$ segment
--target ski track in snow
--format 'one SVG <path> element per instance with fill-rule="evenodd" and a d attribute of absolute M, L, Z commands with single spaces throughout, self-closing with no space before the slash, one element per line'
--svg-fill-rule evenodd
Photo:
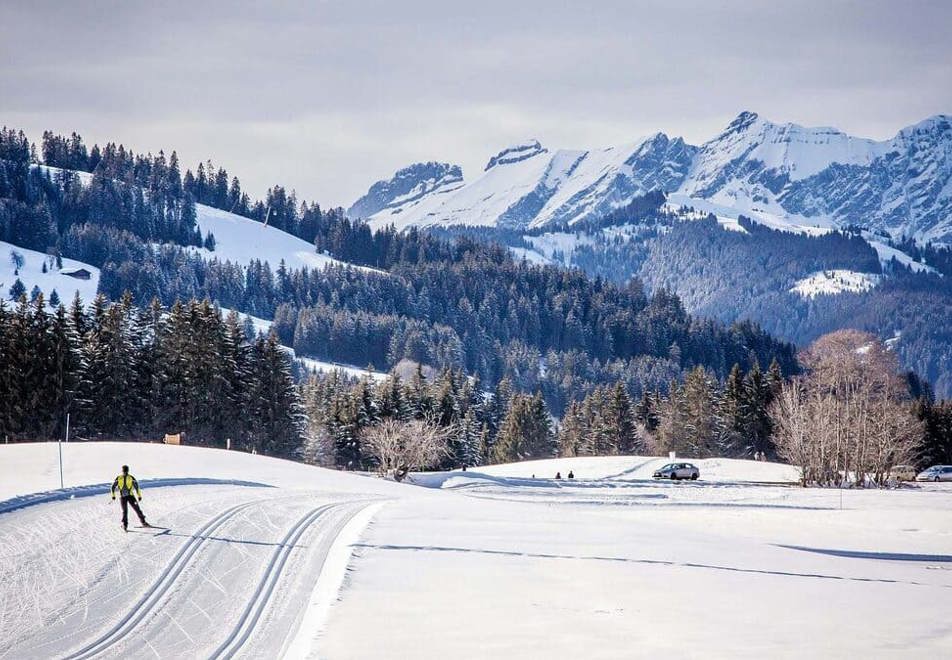
<path fill-rule="evenodd" d="M 139 477 L 145 494 L 144 511 L 155 529 L 132 527 L 127 535 L 117 529 L 118 505 L 107 497 L 110 483 L 95 483 L 30 493 L 57 479 L 55 442 L 2 447 L 6 500 L 0 501 L 0 550 L 9 561 L 0 567 L 0 658 L 71 658 L 117 657 L 133 654 L 160 657 L 270 657 L 293 641 L 290 657 L 314 657 L 313 642 L 344 579 L 352 546 L 393 485 L 242 453 L 145 444 L 84 443 L 64 447 L 67 481 L 73 483 L 101 472 L 103 463 L 125 461 L 159 470 L 160 477 Z M 168 473 L 194 474 L 195 468 L 213 476 L 166 477 Z M 261 478 L 261 482 L 230 478 L 235 472 Z"/>
<path fill-rule="evenodd" d="M 76 652 L 67 656 L 67 660 L 83 660 L 94 657 L 107 650 L 135 628 L 158 604 L 166 592 L 174 585 L 175 581 L 205 541 L 208 535 L 212 534 L 228 520 L 242 510 L 253 504 L 245 503 L 233 507 L 214 517 L 193 535 L 182 547 L 162 573 L 157 581 L 116 625 L 95 641 Z"/>
<path fill-rule="evenodd" d="M 317 629 L 297 630 L 303 615 L 301 596 L 307 596 L 316 582 L 315 592 L 339 587 L 342 576 L 326 575 L 323 564 L 334 548 L 339 556 L 338 537 L 364 510 L 376 511 L 380 502 L 366 499 L 325 502 L 311 507 L 289 527 L 283 522 L 285 501 L 303 498 L 299 495 L 258 499 L 238 504 L 214 516 L 189 535 L 172 558 L 136 599 L 129 596 L 127 587 L 121 600 L 134 602 L 111 625 L 77 648 L 74 638 L 87 632 L 59 617 L 66 634 L 56 633 L 31 646 L 31 639 L 21 639 L 6 653 L 0 649 L 0 657 L 52 657 L 71 642 L 75 649 L 64 656 L 68 660 L 123 656 L 147 650 L 158 658 L 202 652 L 211 658 L 261 657 L 293 641 L 301 658 L 314 652 L 311 643 Z M 280 541 L 272 543 L 248 540 L 257 531 L 287 528 Z M 201 595 L 202 591 L 216 594 L 220 600 L 245 603 L 239 617 L 229 618 L 231 610 Z M 240 556 L 226 565 L 210 548 L 221 541 L 228 542 L 229 551 Z M 225 529 L 240 522 L 241 540 L 231 541 Z M 253 511 L 262 522 L 250 526 L 239 519 Z M 258 545 L 271 550 L 266 561 L 256 549 L 242 544 Z M 86 601 L 81 609 L 104 608 L 108 603 Z M 243 589 L 248 576 L 257 576 L 252 589 Z M 168 534 L 172 530 L 156 526 L 156 537 Z M 78 582 L 74 587 L 87 591 L 93 585 Z M 308 618 L 308 626 L 318 626 L 322 619 Z M 211 568 L 218 563 L 223 570 L 216 576 Z M 343 560 L 345 567 L 350 551 L 348 542 Z M 61 565 L 52 556 L 49 569 Z M 298 563 L 297 569 L 293 576 L 287 576 Z M 290 608 L 300 608 L 297 617 Z"/>

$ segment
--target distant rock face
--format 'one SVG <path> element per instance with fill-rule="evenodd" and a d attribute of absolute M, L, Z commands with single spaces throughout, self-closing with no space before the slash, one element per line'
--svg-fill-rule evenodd
<path fill-rule="evenodd" d="M 952 241 L 952 118 L 939 116 L 902 130 L 894 139 L 884 143 L 883 153 L 866 166 L 835 164 L 811 177 L 793 184 L 781 192 L 778 202 L 789 212 L 809 216 L 826 214 L 841 224 L 855 223 L 885 230 L 894 236 L 906 235 L 928 240 Z"/>
<path fill-rule="evenodd" d="M 501 165 L 519 162 L 540 154 L 547 152 L 536 139 L 526 143 L 506 148 L 490 159 L 483 171 L 487 171 L 497 165 Z"/>
<path fill-rule="evenodd" d="M 952 241 L 952 118 L 940 115 L 904 129 L 890 140 L 877 141 L 853 137 L 833 128 L 808 128 L 792 124 L 774 124 L 752 112 L 742 112 L 717 136 L 698 148 L 660 133 L 626 146 L 587 151 L 559 150 L 552 152 L 533 140 L 504 149 L 491 158 L 480 176 L 464 183 L 458 167 L 435 163 L 417 164 L 398 172 L 390 181 L 378 182 L 350 208 L 351 215 L 369 218 L 374 225 L 419 226 L 458 224 L 524 228 L 576 222 L 606 213 L 651 190 L 661 190 L 691 200 L 703 200 L 735 214 L 766 214 L 780 223 L 839 225 L 855 224 L 922 239 Z"/>
<path fill-rule="evenodd" d="M 887 231 L 894 236 L 909 235 L 928 240 L 952 238 L 952 125 L 948 116 L 936 116 L 900 131 L 895 138 L 879 142 L 851 137 L 833 128 L 806 128 L 791 124 L 778 125 L 745 111 L 720 135 L 702 146 L 680 193 L 696 198 L 708 200 L 743 213 L 760 210 L 782 217 L 821 218 L 837 225 L 856 224 Z"/>
<path fill-rule="evenodd" d="M 348 216 L 356 218 L 368 218 L 381 210 L 418 200 L 426 195 L 437 194 L 461 185 L 463 181 L 463 175 L 460 166 L 446 163 L 430 162 L 415 164 L 400 170 L 390 180 L 379 181 L 372 185 L 366 194 L 355 202 L 348 210 Z"/>

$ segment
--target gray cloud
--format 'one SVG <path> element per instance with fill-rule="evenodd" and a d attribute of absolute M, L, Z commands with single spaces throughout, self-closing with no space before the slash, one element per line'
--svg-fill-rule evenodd
<path fill-rule="evenodd" d="M 882 138 L 931 114 L 952 111 L 952 48 L 945 32 L 952 21 L 952 10 L 946 2 L 734 2 L 609 1 L 590 3 L 520 0 L 455 3 L 417 0 L 410 2 L 326 1 L 276 4 L 227 2 L 0 3 L 0 123 L 25 128 L 35 140 L 43 129 L 80 132 L 90 141 L 119 140 L 141 151 L 176 148 L 189 166 L 208 156 L 226 166 L 255 194 L 278 181 L 323 204 L 348 204 L 375 180 L 412 161 L 434 159 L 455 161 L 473 175 L 497 149 L 533 136 L 552 147 L 583 147 L 623 143 L 659 129 L 697 143 L 711 137 L 742 109 L 753 109 L 776 121 L 835 126 L 860 135 Z"/>

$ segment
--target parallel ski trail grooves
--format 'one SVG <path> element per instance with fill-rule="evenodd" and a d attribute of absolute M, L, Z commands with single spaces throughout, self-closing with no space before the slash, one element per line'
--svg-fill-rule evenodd
<path fill-rule="evenodd" d="M 232 517 L 255 502 L 248 502 L 231 508 L 214 517 L 195 533 L 182 546 L 154 583 L 142 597 L 116 625 L 96 640 L 73 654 L 67 656 L 66 660 L 84 660 L 100 653 L 119 641 L 137 625 L 157 604 L 177 579 L 208 536 L 214 532 Z"/>
<path fill-rule="evenodd" d="M 350 505 L 354 503 L 335 503 L 321 506 L 313 510 L 300 519 L 288 532 L 273 554 L 264 573 L 247 606 L 229 636 L 209 657 L 213 660 L 233 657 L 249 638 L 270 599 L 290 554 L 299 540 L 314 521 L 328 511 Z"/>

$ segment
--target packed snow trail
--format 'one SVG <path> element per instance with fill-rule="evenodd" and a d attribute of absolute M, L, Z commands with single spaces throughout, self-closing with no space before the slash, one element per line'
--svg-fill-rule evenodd
<path fill-rule="evenodd" d="M 68 660 L 85 660 L 105 651 L 123 638 L 139 624 L 161 600 L 208 537 L 226 522 L 230 518 L 254 503 L 244 503 L 231 508 L 213 518 L 184 543 L 181 549 L 162 573 L 159 579 L 115 626 L 95 641 L 74 654 L 67 656 Z"/>
<path fill-rule="evenodd" d="M 232 631 L 210 657 L 214 660 L 236 657 L 248 643 L 251 636 L 255 632 L 263 613 L 272 601 L 276 587 L 282 579 L 285 566 L 301 538 L 318 519 L 333 518 L 322 527 L 327 531 L 321 537 L 332 542 L 351 519 L 361 510 L 370 505 L 366 503 L 327 504 L 316 508 L 301 518 L 288 532 L 274 552 L 255 590 L 244 611 Z M 322 566 L 331 544 L 326 542 L 319 550 Z M 284 643 L 290 641 L 284 633 Z M 280 621 L 272 623 L 280 626 Z M 338 514 L 335 520 L 333 514 Z"/>
<path fill-rule="evenodd" d="M 341 500 L 328 494 L 302 492 L 259 498 L 237 504 L 207 519 L 193 531 L 181 532 L 185 525 L 163 516 L 169 527 L 128 542 L 128 547 L 162 544 L 163 549 L 173 539 L 184 536 L 186 540 L 152 580 L 114 586 L 101 584 L 107 575 L 121 579 L 123 570 L 109 562 L 83 591 L 88 600 L 81 607 L 53 612 L 51 625 L 43 626 L 0 653 L 0 657 L 25 658 L 65 657 L 71 660 L 125 656 L 144 652 L 162 657 L 256 657 L 272 655 L 309 631 L 298 631 L 308 599 L 323 576 L 324 562 L 338 535 L 357 514 L 381 501 L 378 497 Z M 119 602 L 110 603 L 102 591 L 119 590 Z M 42 513 L 44 505 L 29 508 L 30 518 Z M 129 537 L 110 525 L 110 532 L 125 541 Z M 94 618 L 88 612 L 109 609 L 105 616 Z M 139 561 L 132 561 L 124 570 L 136 570 Z M 167 489 L 161 497 L 172 498 L 175 489 Z M 50 506 L 77 505 L 73 502 L 58 502 Z M 231 491 L 232 498 L 246 490 Z"/>
<path fill-rule="evenodd" d="M 314 594 L 333 604 L 350 560 L 351 547 L 382 502 L 419 489 L 241 452 L 135 443 L 72 443 L 63 446 L 67 489 L 51 490 L 59 481 L 56 443 L 0 446 L 0 552 L 8 561 L 0 563 L 0 659 L 120 657 L 145 652 L 148 657 L 208 657 L 227 643 L 223 656 L 276 657 L 293 644 L 299 657 L 314 654 L 313 642 L 328 612 L 305 616 L 313 607 Z M 132 465 L 143 487 L 143 510 L 155 528 L 132 528 L 125 534 L 119 524 L 119 506 L 109 498 L 104 476 L 124 463 Z M 363 522 L 354 536 L 354 519 Z"/>

